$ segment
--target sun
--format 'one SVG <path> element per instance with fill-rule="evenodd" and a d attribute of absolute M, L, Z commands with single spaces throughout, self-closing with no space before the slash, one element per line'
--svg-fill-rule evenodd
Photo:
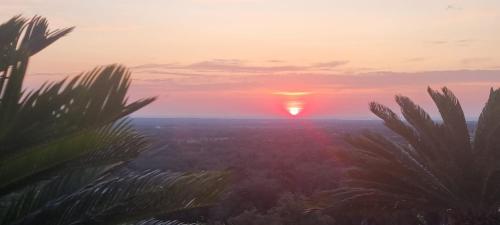
<path fill-rule="evenodd" d="M 290 115 L 295 116 L 296 116 L 301 112 L 302 108 L 295 106 L 290 106 L 292 107 L 288 107 L 287 109 L 290 114 Z"/>
<path fill-rule="evenodd" d="M 307 106 L 306 102 L 308 98 L 307 97 L 313 93 L 309 91 L 277 91 L 272 94 L 282 97 L 279 101 L 283 102 L 282 103 L 282 112 L 286 112 L 289 116 L 294 117 L 302 117 L 306 110 Z"/>
<path fill-rule="evenodd" d="M 289 101 L 285 103 L 285 107 L 288 112 L 291 116 L 298 116 L 301 112 L 303 109 L 303 102 L 299 101 Z"/>

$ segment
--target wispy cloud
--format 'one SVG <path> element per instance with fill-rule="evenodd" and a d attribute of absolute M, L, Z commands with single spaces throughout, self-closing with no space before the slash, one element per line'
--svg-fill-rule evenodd
<path fill-rule="evenodd" d="M 159 64 L 143 64 L 131 68 L 133 73 L 132 78 L 138 82 L 140 86 L 146 89 L 150 87 L 160 87 L 165 90 L 185 92 L 194 91 L 218 91 L 235 90 L 244 91 L 258 89 L 272 90 L 279 92 L 288 87 L 307 87 L 312 90 L 333 88 L 338 89 L 356 89 L 419 86 L 451 84 L 495 84 L 500 82 L 500 70 L 496 69 L 488 70 L 464 70 L 430 71 L 407 73 L 388 71 L 376 71 L 372 69 L 364 70 L 357 69 L 335 70 L 337 68 L 346 65 L 349 61 L 333 61 L 314 63 L 307 65 L 274 65 L 267 63 L 260 65 L 236 59 L 214 59 L 190 64 L 169 63 Z M 457 62 L 466 67 L 476 67 L 492 61 L 489 57 L 473 57 L 465 58 Z M 63 78 L 68 74 L 54 73 L 35 73 L 36 80 Z M 423 57 L 415 57 L 405 60 L 409 62 L 420 62 L 428 59 Z"/>
<path fill-rule="evenodd" d="M 283 66 L 253 66 L 245 65 L 242 61 L 234 60 L 228 60 L 214 59 L 216 60 L 205 61 L 192 64 L 182 67 L 185 69 L 189 69 L 201 71 L 224 72 L 234 72 L 257 73 L 268 73 L 296 71 L 300 71 L 308 69 L 308 67 L 300 66 L 291 66 L 287 65 Z"/>
<path fill-rule="evenodd" d="M 482 65 L 482 64 L 491 62 L 493 60 L 492 58 L 484 57 L 474 57 L 470 58 L 465 58 L 460 61 L 461 64 L 465 66 L 475 66 Z"/>
<path fill-rule="evenodd" d="M 432 45 L 441 46 L 439 45 L 448 46 L 453 46 L 466 47 L 471 45 L 478 41 L 478 40 L 466 38 L 462 39 L 454 40 L 442 40 L 426 41 L 425 43 Z"/>
<path fill-rule="evenodd" d="M 458 5 L 454 4 L 449 4 L 446 6 L 446 10 L 462 10 L 463 8 Z"/>
<path fill-rule="evenodd" d="M 313 66 L 315 67 L 322 68 L 334 68 L 345 65 L 349 63 L 349 61 L 331 61 L 329 62 L 318 63 Z"/>
<path fill-rule="evenodd" d="M 474 39 L 460 39 L 462 40 L 457 40 L 455 43 L 459 46 L 469 46 L 474 43 L 478 41 Z"/>
<path fill-rule="evenodd" d="M 476 84 L 495 84 L 500 83 L 500 70 L 458 70 L 454 71 L 434 71 L 410 73 L 401 73 L 388 71 L 363 73 L 351 75 L 341 74 L 299 74 L 277 75 L 238 76 L 217 78 L 218 79 L 194 78 L 197 82 L 169 78 L 165 78 L 166 83 L 162 83 L 162 79 L 153 78 L 145 85 L 158 85 L 163 87 L 167 90 L 178 91 L 211 91 L 218 88 L 220 91 L 237 90 L 243 91 L 258 89 L 265 89 L 269 90 L 295 86 L 306 87 L 313 90 L 320 89 L 360 89 L 373 88 L 378 89 L 389 88 L 393 89 L 398 88 L 413 87 L 417 86 L 424 87 L 431 85 Z M 274 93 L 286 93 L 283 91 L 277 91 Z"/>
<path fill-rule="evenodd" d="M 404 73 L 388 71 L 375 71 L 371 70 L 354 72 L 347 70 L 334 70 L 349 63 L 341 60 L 316 63 L 308 65 L 276 65 L 269 64 L 257 65 L 245 61 L 232 59 L 214 59 L 190 64 L 146 64 L 133 67 L 135 79 L 140 79 L 146 85 L 163 85 L 165 89 L 173 91 L 209 91 L 218 90 L 222 91 L 235 90 L 244 91 L 258 89 L 273 89 L 277 92 L 281 87 L 293 87 L 300 86 L 312 89 L 324 89 L 333 88 L 337 90 L 342 89 L 390 88 L 414 86 L 443 85 L 447 84 L 488 83 L 495 84 L 500 82 L 500 70 L 461 70 L 439 71 L 429 71 L 409 73 Z M 459 63 L 465 66 L 480 65 L 492 59 L 486 58 L 464 58 Z M 406 60 L 406 62 L 413 63 L 428 60 L 424 57 L 414 57 Z M 465 39 L 460 42 L 469 42 Z M 162 80 L 167 81 L 162 84 Z"/>
<path fill-rule="evenodd" d="M 194 75 L 192 72 L 203 73 L 216 73 L 247 74 L 267 74 L 299 72 L 307 72 L 314 71 L 318 72 L 325 71 L 330 71 L 335 68 L 348 64 L 348 61 L 344 61 L 342 60 L 317 63 L 310 65 L 289 65 L 283 64 L 283 61 L 275 60 L 271 60 L 273 64 L 279 63 L 281 65 L 253 65 L 241 60 L 231 59 L 213 59 L 211 60 L 203 61 L 185 65 L 173 63 L 159 64 L 145 64 L 132 67 L 133 70 L 141 73 L 151 71 L 156 74 L 162 73 L 176 75 L 182 74 L 186 75 L 186 73 L 179 73 L 179 71 L 192 71 L 188 74 Z"/>

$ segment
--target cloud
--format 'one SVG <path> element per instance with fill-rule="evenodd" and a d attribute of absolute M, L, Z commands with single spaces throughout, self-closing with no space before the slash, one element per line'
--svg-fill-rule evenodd
<path fill-rule="evenodd" d="M 161 64 L 145 64 L 132 67 L 133 70 L 141 73 L 149 71 L 153 71 L 153 73 L 158 74 L 162 73 L 165 74 L 180 75 L 179 71 L 187 71 L 201 73 L 212 73 L 249 74 L 262 74 L 285 73 L 298 72 L 319 71 L 331 71 L 331 69 L 347 64 L 349 61 L 333 61 L 300 66 L 296 65 L 252 65 L 242 60 L 230 59 L 211 59 L 213 60 L 208 60 L 185 65 L 173 63 Z M 284 61 L 272 60 L 271 64 L 281 63 Z"/>
<path fill-rule="evenodd" d="M 318 89 L 351 89 L 358 90 L 365 89 L 414 87 L 419 86 L 457 84 L 463 85 L 474 84 L 495 84 L 500 82 L 500 70 L 461 70 L 439 71 L 428 71 L 409 73 L 391 72 L 393 71 L 355 70 L 351 68 L 334 69 L 345 65 L 350 62 L 341 60 L 313 63 L 306 65 L 275 64 L 266 62 L 260 65 L 247 61 L 232 59 L 212 59 L 189 64 L 168 63 L 164 64 L 146 64 L 133 67 L 133 78 L 141 81 L 144 86 L 162 86 L 165 90 L 185 92 L 194 91 L 200 92 L 207 91 L 240 91 L 244 92 L 257 89 L 272 89 L 276 91 L 296 87 L 307 87 L 313 90 Z M 480 65 L 493 59 L 487 58 L 465 58 L 459 62 L 465 66 L 471 66 Z M 421 62 L 428 59 L 423 57 L 415 57 L 405 60 L 409 63 Z M 458 42 L 471 42 L 468 38 Z"/>
<path fill-rule="evenodd" d="M 403 90 L 409 87 L 419 87 L 451 85 L 480 85 L 493 86 L 500 83 L 500 70 L 456 70 L 452 71 L 432 71 L 409 73 L 403 73 L 387 71 L 361 73 L 352 75 L 342 74 L 316 74 L 312 73 L 308 74 L 266 75 L 255 75 L 237 76 L 210 78 L 194 78 L 194 80 L 188 80 L 165 78 L 164 82 L 160 79 L 156 78 L 146 79 L 144 85 L 158 86 L 170 91 L 219 91 L 223 92 L 228 91 L 240 91 L 244 92 L 257 89 L 274 90 L 280 90 L 284 88 L 305 87 L 312 90 L 325 89 L 337 90 L 348 89 L 354 90 L 373 89 L 382 89 L 386 88 Z"/>
<path fill-rule="evenodd" d="M 461 60 L 460 61 L 461 64 L 465 66 L 472 66 L 481 65 L 485 63 L 491 62 L 493 60 L 492 58 L 484 57 L 474 57 L 472 58 L 465 58 Z"/>
<path fill-rule="evenodd" d="M 285 61 L 281 60 L 269 60 L 266 62 L 273 63 L 285 63 Z"/>
<path fill-rule="evenodd" d="M 169 69 L 176 68 L 181 67 L 179 66 L 181 65 L 172 63 L 166 64 L 160 64 L 150 63 L 148 64 L 144 64 L 131 67 L 131 69 L 165 69 Z"/>
<path fill-rule="evenodd" d="M 478 41 L 474 39 L 468 39 L 464 38 L 466 39 L 450 40 L 443 40 L 427 41 L 426 43 L 433 45 L 453 45 L 463 47 L 469 46 L 474 43 Z"/>
<path fill-rule="evenodd" d="M 446 6 L 446 10 L 462 10 L 463 8 L 457 5 L 451 4 L 450 4 Z"/>
<path fill-rule="evenodd" d="M 318 63 L 314 65 L 314 67 L 323 68 L 332 68 L 348 64 L 350 62 L 348 61 L 329 61 L 331 62 Z"/>
<path fill-rule="evenodd" d="M 138 73 L 143 74 L 148 74 L 165 75 L 169 75 L 181 77 L 186 77 L 190 78 L 199 77 L 214 77 L 217 75 L 211 75 L 195 73 L 176 72 L 161 70 L 147 69 L 149 70 L 144 70 L 138 71 Z"/>
<path fill-rule="evenodd" d="M 211 73 L 190 69 L 193 64 L 182 65 L 178 64 L 149 64 L 136 67 L 131 75 L 134 80 L 130 90 L 131 99 L 135 99 L 150 96 L 162 96 L 159 100 L 141 112 L 147 114 L 184 116 L 190 113 L 197 113 L 201 116 L 208 116 L 208 109 L 213 110 L 213 115 L 232 115 L 237 116 L 249 113 L 249 109 L 262 107 L 261 112 L 265 115 L 277 115 L 269 112 L 280 98 L 306 98 L 320 101 L 315 113 L 329 115 L 344 115 L 349 116 L 358 115 L 367 116 L 366 103 L 372 100 L 390 103 L 393 95 L 399 93 L 413 97 L 419 102 L 429 100 L 424 94 L 427 86 L 437 88 L 448 86 L 464 100 L 463 104 L 472 115 L 478 114 L 484 102 L 477 100 L 487 96 L 489 87 L 500 87 L 500 69 L 492 70 L 465 70 L 429 71 L 406 73 L 387 71 L 349 73 L 338 71 L 323 71 L 319 72 L 312 70 L 278 73 L 251 73 L 239 74 L 225 73 L 219 76 L 219 72 Z M 35 76 L 28 76 L 28 85 L 24 87 L 30 89 L 38 87 L 48 78 L 41 75 L 52 76 L 48 73 Z M 248 67 L 245 62 L 231 61 L 225 61 L 221 64 L 227 65 Z M 472 58 L 465 61 L 473 62 L 482 60 Z M 199 64 L 193 68 L 206 67 L 206 64 Z M 181 71 L 171 68 L 183 68 Z M 431 106 L 428 101 L 425 106 Z"/>
<path fill-rule="evenodd" d="M 327 89 L 332 88 L 341 89 L 390 88 L 417 86 L 456 84 L 465 85 L 472 84 L 489 84 L 493 85 L 500 82 L 500 69 L 496 68 L 491 70 L 466 70 L 428 71 L 409 73 L 405 73 L 389 71 L 375 71 L 371 69 L 363 70 L 359 68 L 344 68 L 337 70 L 333 69 L 346 65 L 349 61 L 331 61 L 301 65 L 276 65 L 267 63 L 256 65 L 246 61 L 231 59 L 213 59 L 189 64 L 169 63 L 160 64 L 156 63 L 145 64 L 132 67 L 132 78 L 144 88 L 157 87 L 165 90 L 178 92 L 201 91 L 218 91 L 235 90 L 244 91 L 256 89 L 273 89 L 277 91 L 297 87 L 307 87 L 313 89 L 322 88 Z M 465 58 L 459 61 L 462 66 L 472 67 L 492 62 L 493 59 L 485 57 Z M 32 79 L 41 80 L 46 79 L 46 76 L 52 76 L 65 77 L 61 74 L 37 73 Z M 405 60 L 410 63 L 423 61 L 427 59 L 422 57 L 415 57 Z"/>
<path fill-rule="evenodd" d="M 270 73 L 277 72 L 298 71 L 305 70 L 309 67 L 301 66 L 290 66 L 286 65 L 282 66 L 254 66 L 246 65 L 243 61 L 237 60 L 214 59 L 212 60 L 202 61 L 186 65 L 172 64 L 145 64 L 132 67 L 132 69 L 137 69 L 141 70 L 146 69 L 162 69 L 189 70 L 203 72 L 229 72 L 236 73 L 234 72 L 257 73 Z"/>
<path fill-rule="evenodd" d="M 457 40 L 455 43 L 459 46 L 465 46 L 463 47 L 469 46 L 475 42 L 477 41 L 473 39 L 460 39 L 462 40 Z"/>
<path fill-rule="evenodd" d="M 258 73 L 272 73 L 279 72 L 300 71 L 308 69 L 308 67 L 300 66 L 287 66 L 289 65 L 281 66 L 251 66 L 245 65 L 242 61 L 234 60 L 225 60 L 217 59 L 215 60 L 205 61 L 191 64 L 184 67 L 185 69 L 189 69 L 203 71 L 228 72 L 235 72 Z"/>

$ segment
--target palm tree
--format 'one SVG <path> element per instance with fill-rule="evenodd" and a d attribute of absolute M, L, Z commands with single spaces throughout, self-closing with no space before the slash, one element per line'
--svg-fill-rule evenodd
<path fill-rule="evenodd" d="M 100 67 L 70 79 L 44 84 L 39 89 L 28 92 L 23 91 L 23 84 L 30 57 L 69 33 L 73 28 L 50 31 L 46 19 L 39 17 L 26 19 L 16 16 L 0 26 L 0 224 L 73 224 L 181 224 L 174 221 L 167 221 L 170 215 L 212 204 L 224 186 L 227 176 L 225 172 L 175 173 L 156 170 L 132 171 L 126 169 L 127 163 L 149 147 L 146 138 L 133 129 L 127 116 L 152 102 L 156 98 L 147 98 L 128 103 L 126 96 L 130 82 L 130 72 L 121 65 L 113 65 Z"/>
<path fill-rule="evenodd" d="M 384 125 L 403 139 L 387 138 L 380 134 L 368 131 L 356 136 L 348 136 L 347 140 L 354 148 L 339 153 L 339 160 L 349 166 L 345 173 L 345 177 L 340 188 L 326 193 L 322 196 L 329 199 L 330 207 L 369 212 L 382 216 L 384 212 L 395 213 L 405 213 L 415 216 L 414 222 L 420 224 L 468 224 L 473 225 L 500 224 L 500 89 L 491 90 L 488 100 L 480 116 L 475 130 L 475 134 L 471 135 L 459 101 L 450 90 L 444 87 L 441 92 L 428 88 L 428 92 L 439 110 L 443 121 L 433 121 L 429 114 L 407 97 L 397 95 L 395 99 L 401 109 L 404 120 L 387 107 L 374 102 L 370 104 L 371 111 L 384 121 Z"/>

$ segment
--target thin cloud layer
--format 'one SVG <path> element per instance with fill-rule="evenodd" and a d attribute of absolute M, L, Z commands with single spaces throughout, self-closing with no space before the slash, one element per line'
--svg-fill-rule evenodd
<path fill-rule="evenodd" d="M 279 65 L 256 65 L 240 60 L 213 59 L 185 65 L 179 64 L 146 64 L 133 67 L 134 79 L 141 80 L 144 84 L 159 85 L 164 80 L 168 82 L 164 88 L 173 91 L 211 91 L 215 89 L 230 90 L 239 90 L 243 92 L 247 89 L 270 89 L 289 86 L 299 88 L 301 86 L 313 89 L 321 88 L 326 89 L 330 88 L 339 89 L 353 89 L 397 87 L 420 86 L 452 84 L 466 85 L 496 83 L 500 82 L 500 70 L 464 70 L 409 72 L 379 71 L 357 72 L 347 72 L 341 69 L 350 62 L 346 61 L 334 61 L 315 63 L 308 65 L 289 65 L 279 61 Z M 466 58 L 460 63 L 468 65 L 486 62 L 489 58 Z M 410 62 L 416 62 L 426 60 L 423 56 L 406 60 Z"/>
<path fill-rule="evenodd" d="M 348 61 L 334 61 L 318 63 L 311 65 L 302 66 L 292 65 L 249 65 L 244 61 L 232 59 L 233 60 L 221 59 L 213 59 L 211 60 L 203 61 L 185 65 L 179 64 L 145 64 L 132 67 L 132 69 L 138 72 L 142 72 L 154 70 L 156 74 L 161 72 L 159 71 L 163 71 L 166 73 L 172 73 L 173 70 L 179 71 L 180 70 L 192 71 L 200 73 L 207 72 L 232 73 L 232 74 L 239 73 L 245 73 L 256 74 L 263 73 L 267 74 L 272 73 L 300 72 L 315 71 L 329 71 L 332 69 L 348 64 Z M 272 64 L 284 64 L 284 61 L 272 60 Z"/>
<path fill-rule="evenodd" d="M 283 98 L 307 98 L 311 103 L 311 117 L 364 118 L 370 118 L 366 104 L 373 100 L 382 102 L 389 105 L 393 104 L 392 97 L 396 94 L 408 94 L 433 112 L 432 104 L 424 93 L 427 87 L 439 88 L 445 86 L 452 88 L 462 101 L 467 115 L 473 117 L 478 115 L 491 87 L 500 87 L 500 69 L 490 70 L 468 70 L 426 71 L 409 73 L 390 71 L 378 71 L 351 73 L 340 70 L 347 62 L 335 61 L 302 66 L 290 65 L 281 62 L 277 65 L 254 65 L 248 62 L 236 60 L 210 60 L 186 65 L 176 64 L 145 64 L 132 68 L 133 83 L 131 87 L 131 95 L 132 99 L 150 96 L 159 96 L 159 100 L 143 111 L 137 116 L 166 116 L 219 117 L 223 115 L 229 117 L 272 117 L 280 114 L 275 109 L 282 106 Z M 65 75 L 46 73 L 37 73 L 28 77 L 28 89 L 35 88 L 45 81 L 62 79 Z M 338 69 L 333 71 L 331 67 Z"/>

